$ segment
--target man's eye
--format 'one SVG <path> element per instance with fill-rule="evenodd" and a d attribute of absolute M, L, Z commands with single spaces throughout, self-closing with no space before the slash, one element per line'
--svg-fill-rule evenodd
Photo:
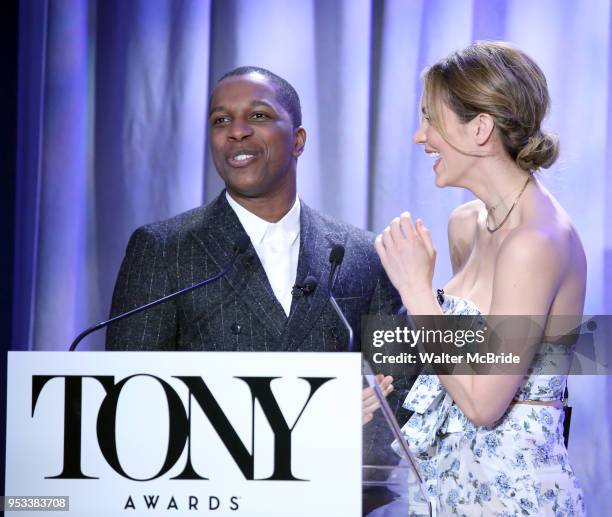
<path fill-rule="evenodd" d="M 251 114 L 251 118 L 255 120 L 265 120 L 270 118 L 266 113 L 258 112 Z"/>
<path fill-rule="evenodd" d="M 221 117 L 216 117 L 212 119 L 212 124 L 215 125 L 220 125 L 229 122 L 229 118 L 225 116 L 219 116 Z"/>

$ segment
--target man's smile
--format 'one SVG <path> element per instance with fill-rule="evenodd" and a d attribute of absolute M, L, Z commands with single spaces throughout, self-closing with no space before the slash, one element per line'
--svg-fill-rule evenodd
<path fill-rule="evenodd" d="M 227 164 L 234 168 L 238 168 L 245 167 L 253 162 L 257 159 L 258 153 L 256 150 L 246 149 L 241 150 L 237 150 L 227 154 L 226 159 Z"/>

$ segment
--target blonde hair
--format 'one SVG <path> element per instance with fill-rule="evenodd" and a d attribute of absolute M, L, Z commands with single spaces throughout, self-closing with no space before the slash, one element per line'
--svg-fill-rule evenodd
<path fill-rule="evenodd" d="M 501 143 L 508 154 L 521 169 L 532 172 L 540 168 L 549 168 L 559 156 L 559 142 L 556 136 L 542 131 L 541 123 L 548 111 L 550 100 L 545 76 L 537 64 L 523 52 L 504 42 L 479 41 L 462 50 L 454 52 L 425 70 L 423 75 L 424 85 L 422 102 L 427 108 L 428 116 L 433 126 L 445 137 L 444 125 L 440 117 L 440 103 L 445 103 L 458 117 L 465 124 L 481 113 L 486 113 L 493 117 Z"/>

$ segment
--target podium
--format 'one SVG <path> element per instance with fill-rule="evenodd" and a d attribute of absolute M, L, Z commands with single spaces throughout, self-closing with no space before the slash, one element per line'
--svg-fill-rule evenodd
<path fill-rule="evenodd" d="M 144 515 L 174 512 L 178 515 L 309 516 L 362 516 L 362 480 L 366 490 L 375 485 L 394 490 L 398 501 L 407 493 L 400 474 L 412 483 L 419 476 L 411 459 L 393 451 L 395 465 L 379 465 L 374 475 L 368 470 L 362 479 L 362 373 L 359 353 L 193 352 L 12 352 L 8 353 L 6 459 L 6 496 L 20 497 L 24 505 L 15 513 L 7 506 L 7 515 L 39 516 L 42 495 L 49 500 L 62 496 L 67 498 L 66 514 L 75 516 Z M 375 417 L 389 418 L 388 406 Z M 391 429 L 397 422 L 384 420 Z"/>

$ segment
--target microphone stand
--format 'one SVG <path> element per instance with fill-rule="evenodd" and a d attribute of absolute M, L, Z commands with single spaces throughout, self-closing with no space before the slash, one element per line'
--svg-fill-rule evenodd
<path fill-rule="evenodd" d="M 341 245 L 336 245 L 331 249 L 329 260 L 332 263 L 328 283 L 329 301 L 348 332 L 348 352 L 354 352 L 354 334 L 352 328 L 333 295 L 332 288 L 339 272 L 339 268 L 344 258 L 345 248 Z"/>
<path fill-rule="evenodd" d="M 175 292 L 141 306 L 135 308 L 127 312 L 120 314 L 109 319 L 98 323 L 88 328 L 79 334 L 74 340 L 70 346 L 69 351 L 74 351 L 82 339 L 88 335 L 113 323 L 122 320 L 135 314 L 139 313 L 176 297 L 194 290 L 218 279 L 226 275 L 240 254 L 244 252 L 249 245 L 250 241 L 246 235 L 239 238 L 234 249 L 234 253 L 231 260 L 221 272 L 198 283 Z"/>
<path fill-rule="evenodd" d="M 375 378 L 375 375 L 369 363 L 362 356 L 362 370 L 368 384 L 373 390 L 378 401 L 382 412 L 386 421 L 389 426 L 397 444 L 416 475 L 421 493 L 429 507 L 430 515 L 434 515 L 434 507 L 428 493 L 424 478 L 420 468 L 411 452 L 385 396 Z M 344 247 L 340 245 L 335 245 L 331 251 L 329 260 L 332 264 L 329 278 L 328 287 L 330 299 L 332 306 L 346 328 L 349 335 L 349 351 L 354 351 L 353 338 L 353 330 L 343 312 L 340 308 L 332 293 L 332 287 L 338 273 L 338 269 L 342 262 L 344 257 Z"/>

